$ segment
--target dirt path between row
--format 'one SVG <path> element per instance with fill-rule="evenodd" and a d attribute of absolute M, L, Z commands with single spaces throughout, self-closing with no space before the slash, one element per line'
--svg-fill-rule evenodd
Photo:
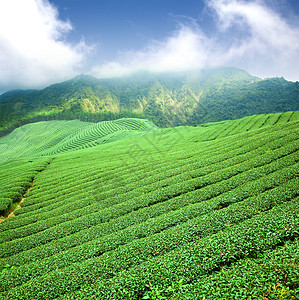
<path fill-rule="evenodd" d="M 0 223 L 6 220 L 7 219 L 15 216 L 14 212 L 22 207 L 19 205 L 26 199 L 23 197 L 19 203 L 20 204 L 11 212 L 10 212 L 8 216 L 1 219 L 0 218 Z"/>
<path fill-rule="evenodd" d="M 0 223 L 8 219 L 9 218 L 13 217 L 15 216 L 14 212 L 22 207 L 20 205 L 26 198 L 26 196 L 30 190 L 33 186 L 33 181 L 32 181 L 29 188 L 26 191 L 21 200 L 14 203 L 13 204 L 13 208 L 9 209 L 8 214 L 8 215 L 3 217 L 0 219 Z M 19 204 L 16 206 L 14 205 Z"/>
<path fill-rule="evenodd" d="M 22 200 L 17 201 L 12 204 L 10 208 L 6 214 L 6 216 L 1 216 L 0 220 L 0 224 L 1 223 L 9 218 L 13 217 L 15 216 L 14 212 L 22 207 L 19 205 L 26 199 L 26 195 L 27 195 L 33 186 L 34 185 L 34 181 L 38 173 L 43 172 L 51 163 L 54 159 L 53 157 L 52 160 L 49 162 L 47 164 L 44 169 L 40 170 L 35 176 L 31 182 L 29 187 L 26 191 L 21 199 Z"/>

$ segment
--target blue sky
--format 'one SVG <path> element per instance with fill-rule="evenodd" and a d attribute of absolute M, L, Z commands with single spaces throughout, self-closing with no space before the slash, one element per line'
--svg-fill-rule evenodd
<path fill-rule="evenodd" d="M 80 40 L 82 36 L 87 44 L 96 44 L 99 59 L 114 59 L 118 52 L 126 51 L 134 49 L 141 49 L 147 45 L 152 40 L 162 40 L 170 36 L 175 29 L 180 19 L 189 18 L 193 18 L 199 20 L 203 17 L 202 12 L 205 6 L 203 1 L 185 0 L 140 0 L 129 0 L 125 1 L 113 0 L 56 0 L 51 2 L 59 9 L 60 17 L 73 23 L 74 29 L 70 34 L 69 38 L 76 40 Z M 205 22 L 201 24 L 205 27 Z"/>
<path fill-rule="evenodd" d="M 155 72 L 173 71 L 220 66 L 234 66 L 242 68 L 259 77 L 267 77 L 282 76 L 289 80 L 299 81 L 299 0 L 111 0 L 0 0 L 0 93 L 11 88 L 41 88 L 52 83 L 68 79 L 80 73 L 88 73 L 98 77 L 108 77 L 119 76 L 141 70 L 147 70 Z"/>

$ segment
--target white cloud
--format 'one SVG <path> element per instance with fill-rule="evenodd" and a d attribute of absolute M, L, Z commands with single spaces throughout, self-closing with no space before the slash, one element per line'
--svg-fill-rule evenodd
<path fill-rule="evenodd" d="M 219 22 L 219 29 L 224 32 L 237 27 L 241 27 L 249 33 L 240 37 L 238 43 L 234 43 L 227 49 L 225 58 L 227 62 L 233 63 L 236 62 L 251 71 L 259 74 L 262 76 L 284 76 L 291 80 L 299 80 L 299 25 L 290 25 L 286 19 L 282 17 L 279 13 L 266 6 L 265 2 L 260 0 L 253 1 L 229 0 L 211 0 L 207 3 L 215 12 Z"/>
<path fill-rule="evenodd" d="M 212 37 L 205 34 L 194 22 L 187 25 L 181 24 L 180 28 L 162 42 L 153 41 L 146 49 L 123 53 L 117 60 L 95 67 L 91 73 L 98 76 L 109 76 L 122 75 L 139 70 L 162 71 L 184 70 L 194 68 L 219 65 L 234 65 L 245 69 L 256 75 L 264 77 L 277 76 L 283 76 L 291 80 L 299 80 L 299 26 L 292 26 L 277 12 L 266 6 L 265 2 L 261 0 L 244 1 L 240 0 L 206 0 L 207 5 L 211 10 L 218 27 L 218 31 Z"/>
<path fill-rule="evenodd" d="M 205 0 L 216 26 L 216 30 L 208 35 L 199 26 L 196 22 L 187 17 L 188 23 L 181 23 L 172 35 L 161 41 L 151 41 L 147 47 L 138 51 L 134 50 L 121 53 L 118 58 L 108 63 L 96 65 L 89 73 L 101 77 L 117 76 L 134 72 L 139 70 L 162 71 L 176 71 L 222 65 L 234 65 L 245 69 L 255 75 L 263 77 L 282 76 L 290 80 L 299 80 L 299 24 L 293 19 L 292 24 L 276 10 L 266 5 L 266 0 Z M 0 83 L 5 89 L 19 87 L 38 87 L 70 78 L 85 67 L 84 62 L 90 49 L 83 41 L 75 45 L 65 42 L 66 34 L 73 28 L 70 22 L 61 20 L 55 7 L 46 0 L 0 0 Z"/>
<path fill-rule="evenodd" d="M 110 77 L 118 75 L 122 75 L 140 70 L 147 70 L 155 72 L 166 71 L 178 71 L 188 69 L 207 67 L 208 57 L 211 50 L 211 43 L 197 27 L 192 27 L 181 24 L 180 29 L 174 33 L 171 37 L 167 38 L 166 41 L 162 42 L 153 41 L 147 48 L 141 51 L 134 51 L 123 53 L 119 61 L 110 62 L 104 65 L 95 67 L 92 71 L 93 74 L 97 74 L 99 76 L 106 76 Z"/>
<path fill-rule="evenodd" d="M 46 0 L 0 0 L 0 81 L 2 85 L 11 86 L 27 86 L 36 87 L 47 84 L 51 82 L 65 79 L 75 74 L 75 70 L 83 61 L 85 52 L 89 48 L 83 43 L 76 45 L 71 45 L 65 42 L 62 37 L 73 28 L 68 21 L 63 21 L 59 20 L 57 9 Z"/>

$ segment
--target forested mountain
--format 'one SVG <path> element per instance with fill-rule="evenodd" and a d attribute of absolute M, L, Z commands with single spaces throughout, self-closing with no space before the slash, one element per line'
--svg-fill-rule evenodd
<path fill-rule="evenodd" d="M 0 99 L 11 98 L 11 97 L 15 97 L 31 93 L 35 91 L 36 91 L 38 90 L 30 89 L 23 90 L 21 89 L 17 89 L 15 90 L 11 90 L 0 95 Z"/>
<path fill-rule="evenodd" d="M 42 90 L 25 93 L 6 93 L 0 96 L 0 134 L 4 135 L 19 126 L 30 122 L 55 119 L 77 119 L 94 122 L 105 120 L 111 120 L 123 117 L 138 117 L 150 119 L 158 126 L 169 127 L 180 125 L 189 125 L 229 119 L 235 119 L 254 114 L 270 113 L 299 110 L 299 82 L 289 82 L 282 78 L 259 79 L 242 70 L 234 68 L 216 68 L 218 69 L 199 70 L 175 73 L 159 73 L 140 72 L 126 77 L 107 79 L 99 79 L 86 75 L 81 75 L 67 81 L 52 85 Z"/>

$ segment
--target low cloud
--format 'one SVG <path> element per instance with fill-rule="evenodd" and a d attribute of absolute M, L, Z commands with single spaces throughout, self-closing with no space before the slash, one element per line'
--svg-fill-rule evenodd
<path fill-rule="evenodd" d="M 102 77 L 103 76 L 114 77 L 112 76 L 121 75 L 134 72 L 140 70 L 147 70 L 155 72 L 168 71 L 177 71 L 189 69 L 206 67 L 210 63 L 209 58 L 212 46 L 213 46 L 210 40 L 206 38 L 206 37 L 197 26 L 188 26 L 180 23 L 180 29 L 165 41 L 153 41 L 147 48 L 140 51 L 133 51 L 122 53 L 119 60 L 110 62 L 104 65 L 96 67 L 92 70 L 92 73 Z"/>
<path fill-rule="evenodd" d="M 57 9 L 46 0 L 10 0 L 8 1 L 0 1 L 0 80 L 1 84 L 8 87 L 25 86 L 38 87 L 52 82 L 56 82 L 70 77 L 76 74 L 76 69 L 81 65 L 88 50 L 88 48 L 83 41 L 75 45 L 71 45 L 64 41 L 64 37 L 72 28 L 71 22 L 59 20 Z"/>
<path fill-rule="evenodd" d="M 231 65 L 243 68 L 254 74 L 262 77 L 283 76 L 290 80 L 299 80 L 299 23 L 290 25 L 288 20 L 281 16 L 278 12 L 267 6 L 265 1 L 259 0 L 246 1 L 238 0 L 206 0 L 206 4 L 218 29 L 211 35 L 206 35 L 194 21 L 187 24 L 180 24 L 179 29 L 171 36 L 160 42 L 154 41 L 143 50 L 123 53 L 116 60 L 95 67 L 91 73 L 101 77 L 109 77 L 131 73 L 139 70 L 160 71 L 166 71 L 185 70 L 195 68 L 203 68 L 209 66 Z"/>
<path fill-rule="evenodd" d="M 207 3 L 215 13 L 218 23 L 219 32 L 228 32 L 236 27 L 243 31 L 244 35 L 240 35 L 238 40 L 235 40 L 226 50 L 225 60 L 229 63 L 235 62 L 245 68 L 262 76 L 284 76 L 291 80 L 299 80 L 299 38 L 299 23 L 291 25 L 289 20 L 282 17 L 279 13 L 267 6 L 265 1 L 258 0 L 254 1 L 220 0 L 211 0 Z"/>
<path fill-rule="evenodd" d="M 299 80 L 299 20 L 291 16 L 287 18 L 281 15 L 278 9 L 267 6 L 268 0 L 206 0 L 206 9 L 215 29 L 205 32 L 196 21 L 187 17 L 185 22 L 180 23 L 170 36 L 161 41 L 152 41 L 144 48 L 138 51 L 134 50 L 121 53 L 115 60 L 103 64 L 97 64 L 89 73 L 99 77 L 109 77 L 118 76 L 142 70 L 147 70 L 155 72 L 168 71 L 176 71 L 226 65 L 236 66 L 244 69 L 255 75 L 262 77 L 282 76 L 290 80 Z M 71 23 L 60 19 L 56 8 L 47 0 L 10 0 L 0 2 L 0 93 L 8 89 L 24 87 L 36 88 L 67 79 L 86 69 L 85 61 L 93 49 L 89 47 L 82 41 L 76 44 L 66 42 L 67 33 L 73 29 Z"/>

